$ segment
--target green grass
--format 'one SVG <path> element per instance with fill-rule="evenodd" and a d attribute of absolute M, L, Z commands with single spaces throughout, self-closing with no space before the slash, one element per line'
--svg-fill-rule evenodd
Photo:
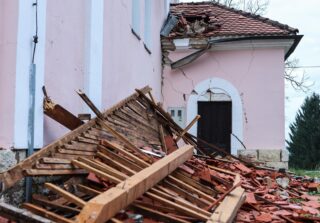
<path fill-rule="evenodd" d="M 296 174 L 294 175 L 303 176 L 308 176 L 314 178 L 320 178 L 320 170 L 310 170 L 294 169 L 290 169 L 288 170 L 292 172 Z"/>

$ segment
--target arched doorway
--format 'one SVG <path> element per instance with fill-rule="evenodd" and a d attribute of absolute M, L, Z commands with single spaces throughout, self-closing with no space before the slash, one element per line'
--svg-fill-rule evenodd
<path fill-rule="evenodd" d="M 237 150 L 241 149 L 242 146 L 238 139 L 243 141 L 243 112 L 241 98 L 236 88 L 229 82 L 220 78 L 211 78 L 197 84 L 193 90 L 193 94 L 190 95 L 187 107 L 187 122 L 190 122 L 197 114 L 202 113 L 201 121 L 193 126 L 190 130 L 191 133 L 217 145 L 225 148 L 233 154 L 237 154 Z"/>

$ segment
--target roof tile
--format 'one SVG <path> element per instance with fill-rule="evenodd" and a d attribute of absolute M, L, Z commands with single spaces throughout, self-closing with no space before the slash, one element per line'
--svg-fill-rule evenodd
<path fill-rule="evenodd" d="M 232 8 L 230 8 L 220 4 L 211 2 L 203 2 L 199 3 L 185 3 L 171 4 L 171 8 L 170 13 L 178 18 L 179 20 L 178 24 L 174 27 L 169 36 L 170 38 L 201 37 L 235 36 L 278 36 L 295 35 L 298 33 L 298 29 L 292 28 L 287 25 L 256 15 Z"/>

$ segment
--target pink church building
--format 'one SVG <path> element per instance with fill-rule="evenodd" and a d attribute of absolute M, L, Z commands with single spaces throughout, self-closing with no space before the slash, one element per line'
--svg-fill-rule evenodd
<path fill-rule="evenodd" d="M 245 154 L 257 159 L 270 162 L 270 166 L 286 167 L 288 159 L 285 152 L 284 111 L 284 62 L 294 50 L 302 36 L 298 34 L 298 30 L 274 21 L 213 3 L 172 3 L 170 8 L 170 0 L 67 0 L 39 0 L 36 6 L 33 0 L 1 0 L 0 6 L 0 148 L 4 151 L 17 151 L 17 160 L 23 159 L 28 142 L 29 72 L 34 50 L 33 36 L 39 36 L 33 60 L 36 65 L 35 138 L 35 147 L 40 148 L 65 134 L 68 130 L 58 123 L 43 115 L 43 94 L 41 88 L 45 86 L 50 97 L 74 114 L 90 112 L 74 91 L 78 89 L 83 90 L 102 111 L 133 92 L 134 89 L 147 85 L 151 86 L 155 97 L 183 128 L 198 114 L 202 116 L 189 132 L 226 149 L 233 154 Z"/>

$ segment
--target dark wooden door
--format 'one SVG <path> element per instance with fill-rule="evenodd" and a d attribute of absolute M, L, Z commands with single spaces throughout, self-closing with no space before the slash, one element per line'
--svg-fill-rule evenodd
<path fill-rule="evenodd" d="M 201 117 L 198 122 L 198 137 L 221 148 L 224 148 L 229 153 L 231 149 L 231 145 L 230 138 L 232 131 L 232 103 L 223 101 L 224 102 L 198 102 L 198 113 Z"/>

